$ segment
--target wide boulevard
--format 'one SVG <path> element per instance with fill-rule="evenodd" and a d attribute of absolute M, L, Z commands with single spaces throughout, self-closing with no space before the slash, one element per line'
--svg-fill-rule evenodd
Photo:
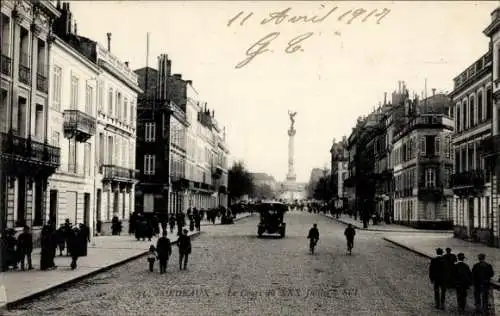
<path fill-rule="evenodd" d="M 148 272 L 146 258 L 141 258 L 77 283 L 66 289 L 53 292 L 9 311 L 7 315 L 420 315 L 455 314 L 455 294 L 448 298 L 449 310 L 440 313 L 433 308 L 432 288 L 428 280 L 428 260 L 381 240 L 381 233 L 358 231 L 353 256 L 346 256 L 343 233 L 345 226 L 323 216 L 308 213 L 290 212 L 284 217 L 287 224 L 286 238 L 257 238 L 256 233 L 258 219 L 257 215 L 226 226 L 202 226 L 204 233 L 193 241 L 193 251 L 186 271 L 179 271 L 177 246 L 169 263 L 167 274 L 159 275 L 157 265 L 154 273 Z M 315 256 L 308 253 L 307 231 L 316 222 L 320 231 L 320 239 Z"/>

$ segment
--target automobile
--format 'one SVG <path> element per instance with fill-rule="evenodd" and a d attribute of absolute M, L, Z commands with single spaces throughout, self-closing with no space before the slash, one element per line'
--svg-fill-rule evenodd
<path fill-rule="evenodd" d="M 264 233 L 269 234 L 279 234 L 282 239 L 285 235 L 286 231 L 286 224 L 283 220 L 285 211 L 286 213 L 289 209 L 286 204 L 272 201 L 273 202 L 262 202 L 256 205 L 256 208 L 260 215 L 260 221 L 258 225 L 258 237 L 261 237 Z"/>

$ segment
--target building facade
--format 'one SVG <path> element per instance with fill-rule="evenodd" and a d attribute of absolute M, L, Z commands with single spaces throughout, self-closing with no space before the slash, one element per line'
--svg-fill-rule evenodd
<path fill-rule="evenodd" d="M 449 179 L 453 171 L 453 165 L 451 149 L 451 138 L 454 128 L 453 122 L 447 115 L 450 104 L 449 98 L 441 93 L 422 100 L 414 99 L 405 101 L 405 110 L 407 123 L 399 130 L 397 130 L 393 140 L 393 158 L 395 186 L 394 213 L 394 222 L 419 228 L 451 229 L 452 225 L 452 196 L 449 186 Z"/>
<path fill-rule="evenodd" d="M 53 204 L 56 209 L 60 208 L 65 215 L 58 216 L 59 221 L 65 216 L 73 216 L 72 204 L 75 203 L 75 221 L 89 221 L 91 231 L 107 235 L 111 227 L 111 221 L 114 216 L 126 221 L 134 208 L 134 191 L 136 179 L 135 168 L 137 95 L 142 92 L 138 85 L 137 75 L 130 69 L 127 62 L 120 61 L 111 51 L 111 33 L 106 34 L 108 38 L 107 49 L 93 40 L 77 34 L 69 3 L 56 3 L 61 17 L 55 21 L 53 30 L 55 35 L 99 68 L 98 75 L 87 79 L 89 72 L 79 74 L 77 65 L 73 62 L 70 69 L 61 70 L 64 65 L 52 66 L 53 75 L 57 78 L 58 66 L 62 74 L 60 79 L 61 87 L 54 88 L 54 98 L 60 90 L 69 90 L 70 103 L 63 112 L 64 141 L 68 143 L 68 169 L 72 167 L 71 173 L 84 173 L 85 188 L 75 189 L 73 184 L 73 191 L 63 186 L 53 197 Z M 90 220 L 86 214 L 88 207 L 91 211 Z M 88 193 L 90 182 L 92 182 L 92 190 Z M 61 181 L 52 181 L 63 185 Z"/>
<path fill-rule="evenodd" d="M 140 172 L 137 194 L 137 210 L 141 212 L 154 212 L 162 214 L 173 214 L 185 211 L 189 208 L 208 209 L 222 206 L 227 207 L 227 183 L 228 179 L 227 158 L 229 152 L 225 143 L 225 134 L 218 125 L 212 112 L 201 106 L 199 97 L 190 80 L 183 80 L 181 74 L 171 74 L 171 61 L 165 53 L 159 56 L 158 70 L 147 67 L 136 70 L 140 84 L 145 92 L 139 99 L 138 123 L 139 127 L 137 159 L 137 167 Z"/>
<path fill-rule="evenodd" d="M 330 150 L 331 160 L 331 180 L 334 197 L 333 206 L 337 209 L 342 209 L 347 208 L 347 203 L 348 199 L 344 185 L 344 181 L 347 179 L 349 174 L 348 169 L 348 153 L 346 149 L 347 142 L 347 138 L 343 136 L 343 140 L 340 142 L 336 142 L 334 138 L 332 146 Z"/>
<path fill-rule="evenodd" d="M 453 219 L 455 236 L 487 243 L 490 239 L 491 221 L 490 217 L 491 201 L 491 180 L 487 175 L 485 161 L 480 149 L 481 141 L 491 136 L 493 109 L 492 86 L 491 78 L 492 74 L 492 52 L 490 50 L 454 79 L 454 90 L 450 93 L 454 106 L 450 112 L 454 119 L 455 132 L 453 136 L 454 158 L 454 173 L 451 179 L 451 183 L 455 197 L 454 202 L 454 214 Z"/>
<path fill-rule="evenodd" d="M 50 144 L 50 136 L 48 132 L 49 119 L 48 76 L 51 33 L 50 21 L 57 18 L 60 14 L 54 5 L 47 1 L 1 1 L 1 30 L 2 34 L 1 53 L 0 153 L 0 214 L 2 231 L 7 228 L 15 228 L 19 230 L 25 225 L 32 227 L 35 235 L 39 234 L 41 226 L 48 222 L 49 216 L 46 208 L 48 179 L 60 165 L 60 148 Z"/>
<path fill-rule="evenodd" d="M 499 179 L 500 171 L 500 138 L 499 134 L 500 122 L 500 116 L 499 112 L 500 106 L 500 8 L 498 8 L 491 13 L 491 21 L 483 33 L 490 38 L 491 70 L 491 93 L 492 101 L 486 100 L 487 104 L 491 102 L 493 109 L 492 108 L 491 136 L 487 137 L 481 141 L 481 152 L 485 162 L 487 175 L 486 176 L 491 185 L 490 190 L 491 200 L 491 204 L 483 216 L 487 216 L 485 221 L 489 231 L 488 244 L 500 247 L 500 203 L 499 199 L 500 189 Z"/>
<path fill-rule="evenodd" d="M 90 227 L 94 225 L 95 177 L 94 167 L 96 163 L 95 158 L 95 139 L 97 121 L 96 92 L 100 71 L 99 67 L 57 36 L 54 36 L 50 57 L 50 69 L 49 76 L 51 83 L 49 90 L 50 107 L 49 112 L 49 131 L 51 145 L 61 148 L 61 163 L 55 174 L 50 177 L 48 186 L 49 194 L 48 200 L 49 218 L 58 226 L 68 219 L 73 225 L 83 223 Z"/>

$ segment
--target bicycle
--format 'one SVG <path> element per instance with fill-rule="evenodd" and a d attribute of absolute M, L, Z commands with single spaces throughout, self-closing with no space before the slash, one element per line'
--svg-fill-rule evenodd
<path fill-rule="evenodd" d="M 314 254 L 314 249 L 317 243 L 317 240 L 312 238 L 310 240 L 310 253 L 313 254 Z"/>
<path fill-rule="evenodd" d="M 350 255 L 352 255 L 353 243 L 355 241 L 351 240 L 347 240 L 347 253 Z"/>

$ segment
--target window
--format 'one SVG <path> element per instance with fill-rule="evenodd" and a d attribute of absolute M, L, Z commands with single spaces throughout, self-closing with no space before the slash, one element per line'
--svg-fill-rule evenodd
<path fill-rule="evenodd" d="M 122 109 L 121 106 L 121 93 L 117 91 L 116 90 L 115 108 L 115 118 L 119 120 L 121 120 L 122 119 L 121 114 Z"/>
<path fill-rule="evenodd" d="M 70 108 L 74 110 L 77 110 L 78 108 L 78 100 L 79 96 L 78 94 L 79 84 L 79 80 L 76 76 L 72 76 L 71 79 L 70 101 Z"/>
<path fill-rule="evenodd" d="M 99 155 L 98 153 L 99 161 L 99 166 L 103 165 L 104 163 L 104 137 L 103 133 L 99 133 Z"/>
<path fill-rule="evenodd" d="M 463 130 L 466 130 L 468 127 L 468 122 L 467 109 L 468 107 L 467 100 L 465 100 L 462 105 L 463 109 L 463 121 L 462 126 Z"/>
<path fill-rule="evenodd" d="M 59 147 L 60 135 L 60 133 L 56 131 L 53 131 L 52 133 L 51 144 L 56 147 Z"/>
<path fill-rule="evenodd" d="M 153 155 L 145 155 L 144 158 L 144 174 L 147 175 L 154 175 L 155 173 L 155 156 Z"/>
<path fill-rule="evenodd" d="M 446 135 L 444 139 L 444 154 L 445 158 L 451 159 L 450 158 L 451 152 L 450 154 L 451 148 L 451 137 L 450 135 Z"/>
<path fill-rule="evenodd" d="M 109 117 L 113 117 L 113 89 L 111 88 L 109 88 L 108 93 L 108 111 L 107 113 Z"/>
<path fill-rule="evenodd" d="M 107 164 L 111 165 L 114 163 L 113 158 L 114 153 L 113 150 L 114 145 L 113 136 L 108 136 L 108 144 L 107 149 L 108 155 L 107 160 Z"/>
<path fill-rule="evenodd" d="M 460 103 L 458 103 L 456 107 L 456 115 L 455 119 L 456 125 L 456 130 L 457 132 L 461 132 L 462 128 L 461 123 L 461 112 Z"/>
<path fill-rule="evenodd" d="M 420 146 L 420 152 L 421 156 L 424 156 L 426 152 L 426 140 L 425 136 L 423 136 L 421 137 Z"/>
<path fill-rule="evenodd" d="M 425 151 L 424 155 L 429 156 L 434 156 L 436 153 L 437 155 L 436 149 L 437 145 L 436 140 L 436 136 L 432 135 L 423 136 L 425 137 Z"/>
<path fill-rule="evenodd" d="M 474 127 L 475 125 L 475 109 L 474 96 L 471 96 L 469 100 L 469 127 Z"/>
<path fill-rule="evenodd" d="M 440 145 L 440 137 L 438 136 L 439 137 L 435 137 L 435 144 L 434 153 L 439 156 L 441 152 L 440 147 L 441 143 Z"/>
<path fill-rule="evenodd" d="M 91 148 L 89 143 L 84 143 L 84 175 L 86 176 L 90 176 L 91 172 Z"/>
<path fill-rule="evenodd" d="M 97 103 L 99 113 L 104 111 L 104 83 L 102 80 L 98 82 L 98 94 Z"/>
<path fill-rule="evenodd" d="M 477 95 L 478 103 L 477 102 L 478 114 L 478 122 L 480 123 L 484 121 L 483 116 L 483 95 L 482 91 L 479 91 Z"/>
<path fill-rule="evenodd" d="M 69 145 L 68 148 L 68 172 L 72 173 L 76 173 L 77 171 L 77 164 L 76 166 L 77 161 L 77 157 L 76 153 L 77 145 L 75 138 L 72 138 L 68 140 Z"/>
<path fill-rule="evenodd" d="M 481 169 L 481 155 L 479 150 L 480 144 L 479 140 L 478 142 L 475 143 L 476 150 L 475 151 L 475 169 Z"/>
<path fill-rule="evenodd" d="M 60 111 L 61 102 L 62 84 L 61 86 L 62 78 L 62 70 L 59 66 L 54 66 L 53 75 L 52 104 L 52 108 L 58 111 Z"/>
<path fill-rule="evenodd" d="M 155 140 L 155 123 L 145 123 L 145 141 L 148 142 L 154 142 Z"/>
<path fill-rule="evenodd" d="M 486 94 L 486 120 L 490 119 L 492 118 L 493 106 L 493 102 L 492 89 L 490 88 L 488 88 Z"/>
<path fill-rule="evenodd" d="M 130 105 L 130 114 L 131 126 L 135 126 L 135 107 L 133 102 L 131 100 Z"/>
<path fill-rule="evenodd" d="M 126 98 L 124 99 L 123 114 L 123 120 L 126 125 L 128 122 L 128 99 Z"/>
<path fill-rule="evenodd" d="M 86 88 L 86 99 L 85 112 L 88 114 L 92 115 L 93 111 L 93 87 L 89 85 L 87 85 Z"/>
<path fill-rule="evenodd" d="M 428 188 L 434 188 L 436 185 L 435 173 L 435 169 L 431 168 L 429 168 L 425 170 L 425 186 Z"/>

